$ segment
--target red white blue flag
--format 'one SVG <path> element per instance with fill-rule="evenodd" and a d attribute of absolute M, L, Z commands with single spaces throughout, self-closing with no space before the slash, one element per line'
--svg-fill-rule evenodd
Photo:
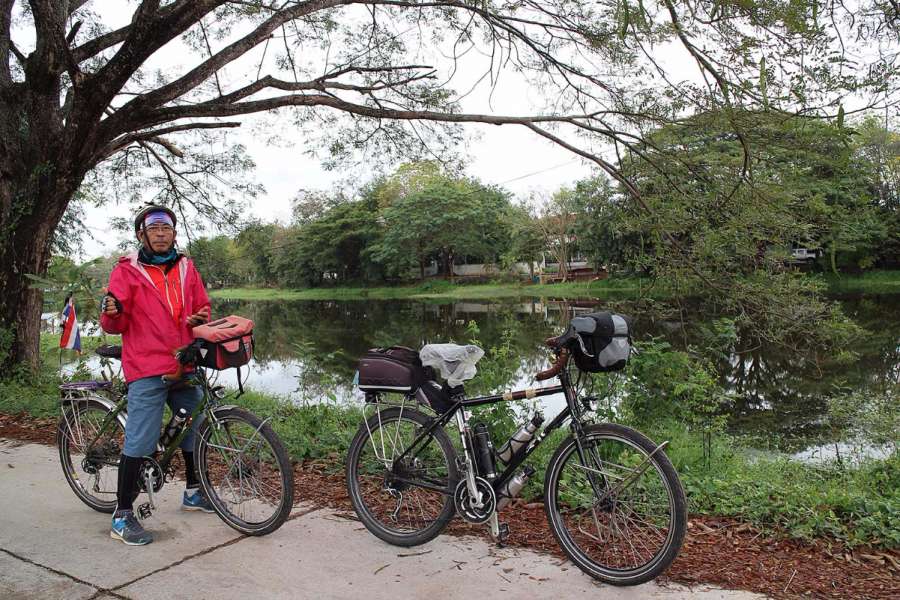
<path fill-rule="evenodd" d="M 66 299 L 66 304 L 61 314 L 63 331 L 60 340 L 60 348 L 65 348 L 74 350 L 81 353 L 80 329 L 77 320 L 74 303 L 71 297 Z"/>

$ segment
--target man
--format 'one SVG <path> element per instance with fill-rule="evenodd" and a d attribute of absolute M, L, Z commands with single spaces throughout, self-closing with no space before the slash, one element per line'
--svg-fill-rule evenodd
<path fill-rule="evenodd" d="M 112 520 L 110 536 L 132 546 L 152 543 L 152 535 L 143 528 L 133 513 L 133 504 L 139 493 L 139 479 L 143 458 L 156 450 L 165 403 L 175 412 L 182 407 L 190 414 L 203 396 L 199 386 L 186 385 L 170 389 L 160 376 L 175 372 L 178 365 L 172 351 L 193 341 L 191 328 L 209 321 L 210 303 L 200 276 L 190 259 L 179 253 L 175 246 L 177 220 L 174 212 L 165 207 L 151 205 L 140 211 L 134 220 L 135 234 L 141 245 L 137 253 L 120 258 L 111 274 L 107 293 L 102 306 L 101 325 L 105 332 L 122 335 L 122 368 L 128 387 L 128 413 L 124 447 L 118 474 L 117 507 Z M 181 444 L 187 482 L 182 505 L 185 509 L 213 512 L 209 502 L 200 492 L 194 468 L 193 427 Z"/>

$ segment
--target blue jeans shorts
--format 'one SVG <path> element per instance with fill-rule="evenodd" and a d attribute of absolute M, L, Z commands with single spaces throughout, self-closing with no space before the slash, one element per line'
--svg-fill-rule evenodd
<path fill-rule="evenodd" d="M 203 389 L 197 385 L 187 385 L 171 391 L 159 375 L 131 381 L 128 386 L 127 397 L 127 417 L 125 433 L 124 455 L 132 457 L 150 456 L 156 450 L 161 431 L 164 406 L 168 404 L 173 413 L 183 407 L 190 415 L 203 397 Z M 192 451 L 196 424 L 196 420 L 180 445 L 183 450 Z"/>

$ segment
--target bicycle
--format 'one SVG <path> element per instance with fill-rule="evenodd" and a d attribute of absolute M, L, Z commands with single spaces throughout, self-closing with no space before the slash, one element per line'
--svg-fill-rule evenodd
<path fill-rule="evenodd" d="M 685 495 L 677 474 L 664 451 L 668 442 L 657 445 L 638 431 L 619 424 L 585 422 L 592 398 L 579 399 L 567 368 L 576 334 L 571 327 L 564 335 L 546 340 L 556 357 L 552 367 L 535 375 L 538 382 L 558 376 L 561 384 L 467 399 L 461 384 L 452 394 L 449 408 L 436 410 L 435 418 L 415 408 L 423 399 L 407 392 L 399 402 L 388 402 L 380 391 L 367 393 L 367 406 L 374 406 L 374 415 L 365 418 L 349 448 L 346 463 L 346 481 L 351 502 L 361 521 L 372 534 L 391 544 L 410 547 L 432 540 L 444 529 L 455 514 L 472 523 L 489 523 L 494 539 L 503 544 L 510 533 L 507 524 L 499 522 L 497 511 L 515 497 L 534 470 L 520 467 L 549 434 L 569 421 L 570 433 L 557 448 L 547 466 L 544 482 L 544 507 L 551 530 L 563 551 L 582 571 L 601 581 L 616 585 L 633 585 L 649 581 L 665 570 L 676 557 L 684 539 L 687 521 Z M 494 452 L 483 423 L 470 426 L 468 409 L 493 403 L 545 396 L 563 392 L 567 406 L 540 430 L 541 418 L 525 424 L 499 452 Z M 455 418 L 462 452 L 459 456 L 445 429 Z"/>
<path fill-rule="evenodd" d="M 163 376 L 170 385 L 200 385 L 204 395 L 193 412 L 180 426 L 173 420 L 164 428 L 156 452 L 144 459 L 140 477 L 140 491 L 148 493 L 148 501 L 137 508 L 141 518 L 148 518 L 156 508 L 154 497 L 176 474 L 172 459 L 194 420 L 200 419 L 193 448 L 201 491 L 209 500 L 216 514 L 231 527 L 243 534 L 261 536 L 277 530 L 288 517 L 293 504 L 293 481 L 291 463 L 281 442 L 267 421 L 240 407 L 221 403 L 226 395 L 224 387 L 211 384 L 205 368 L 199 367 L 188 377 L 181 377 L 183 368 L 196 362 L 196 342 L 179 351 L 179 372 L 172 376 Z M 103 379 L 68 383 L 59 386 L 62 412 L 57 432 L 57 440 L 61 464 L 67 481 L 79 499 L 93 509 L 107 514 L 115 510 L 119 463 L 127 418 L 127 390 L 110 372 Z M 96 353 L 107 360 L 121 360 L 121 346 L 101 346 Z M 174 422 L 177 433 L 166 436 L 166 431 Z"/>

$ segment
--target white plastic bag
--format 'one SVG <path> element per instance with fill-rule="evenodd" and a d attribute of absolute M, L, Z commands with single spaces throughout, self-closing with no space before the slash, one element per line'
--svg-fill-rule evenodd
<path fill-rule="evenodd" d="M 420 350 L 419 354 L 423 365 L 436 368 L 451 387 L 455 387 L 475 376 L 476 370 L 475 364 L 484 356 L 484 351 L 476 345 L 438 344 L 427 344 Z"/>

